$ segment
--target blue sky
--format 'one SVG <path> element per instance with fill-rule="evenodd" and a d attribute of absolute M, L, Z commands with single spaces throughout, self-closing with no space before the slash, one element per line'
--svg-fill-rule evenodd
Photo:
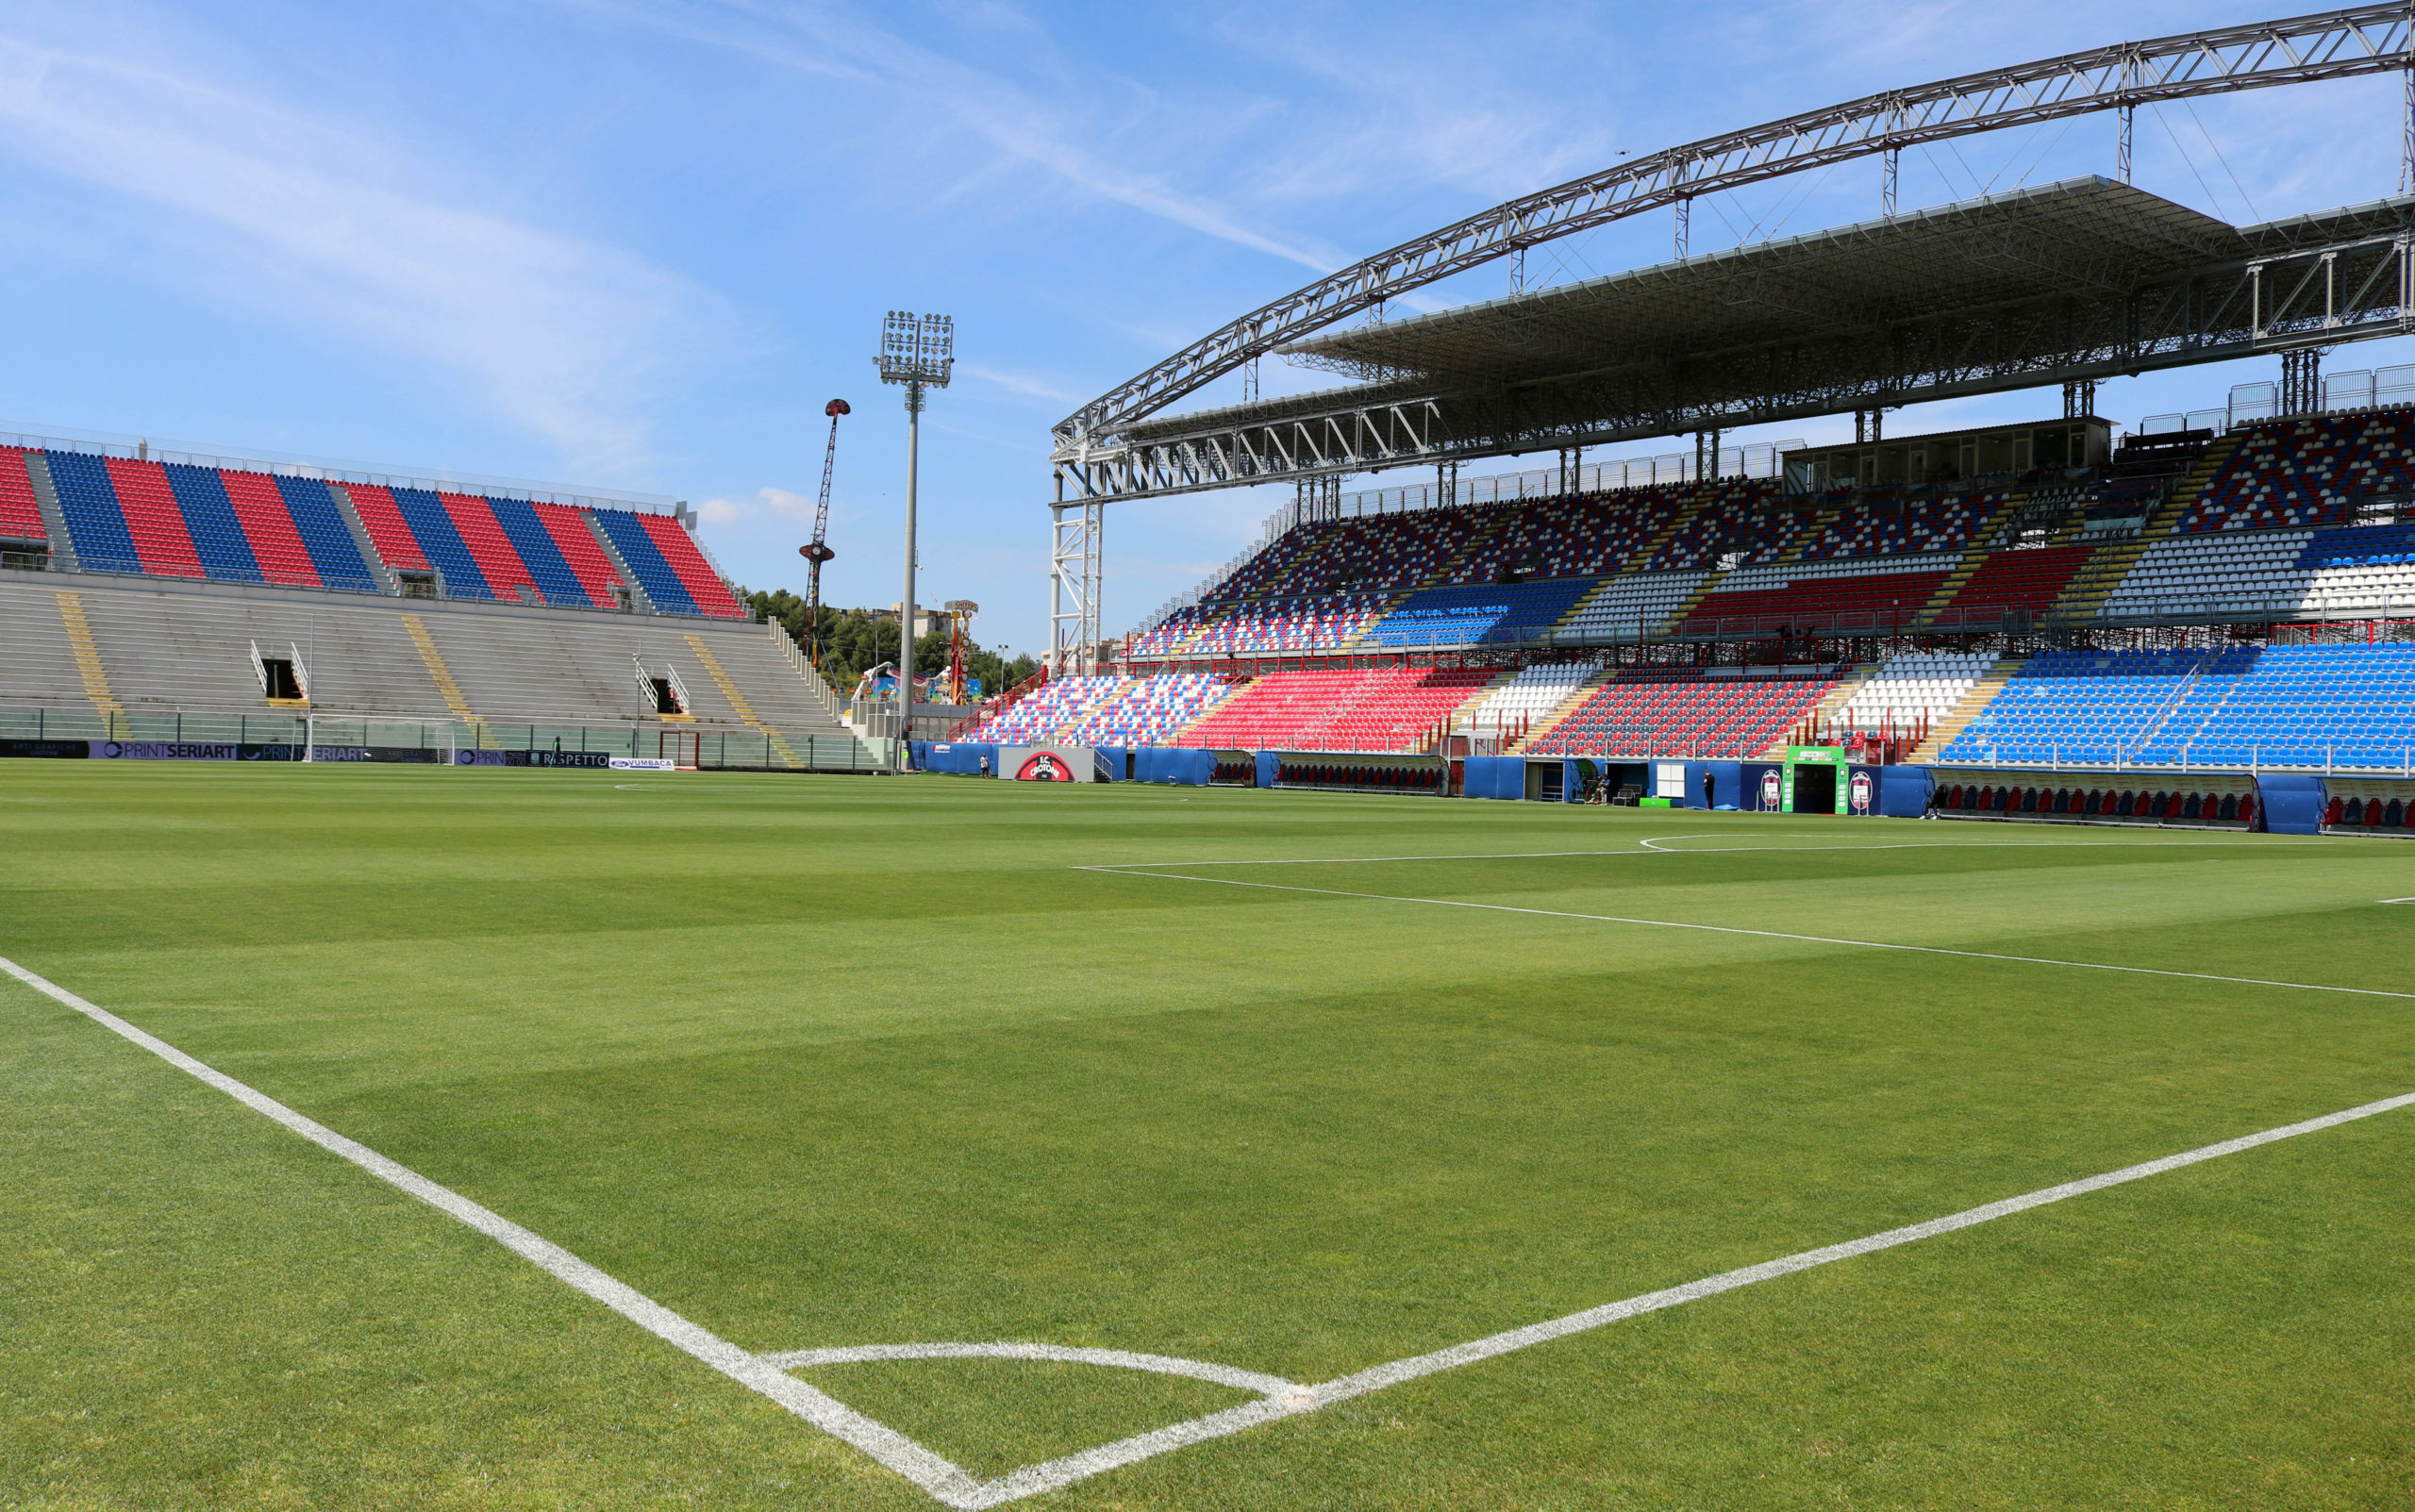
<path fill-rule="evenodd" d="M 798 586 L 828 397 L 846 396 L 826 592 L 837 603 L 890 604 L 898 594 L 904 413 L 869 361 L 887 308 L 943 309 L 958 319 L 959 376 L 926 418 L 921 598 L 979 600 L 981 640 L 1033 650 L 1044 640 L 1046 428 L 1067 410 L 1190 340 L 1333 267 L 1509 197 L 1639 153 L 1905 83 L 2274 12 L 2231 4 L 1315 4 L 724 3 L 720 0 L 421 0 L 409 7 L 262 1 L 163 4 L 0 5 L 0 273 L 9 291 L 0 427 L 115 433 L 662 493 L 701 506 L 707 544 L 749 587 Z M 2396 190 L 2399 85 L 2388 78 L 2258 92 L 2141 113 L 2139 183 L 2241 222 L 2363 201 Z M 1238 491 L 1110 511 L 1107 623 L 1120 630 L 1246 544 L 1278 498 Z M 1909 154 L 1902 191 L 1907 208 L 2112 167 L 2110 116 Z M 1871 217 L 1878 208 L 1874 161 L 1697 204 L 1696 250 Z M 1530 279 L 1585 277 L 1666 258 L 1672 230 L 1663 212 L 1532 254 Z M 2273 363 L 2108 384 L 2098 407 L 2116 420 L 2210 404 Z M 2058 395 L 2031 392 L 1892 415 L 1891 433 L 2055 413 Z M 1432 307 L 1505 291 L 1504 263 L 1428 291 Z M 2407 341 L 2345 349 L 2335 369 L 2415 361 Z M 1269 391 L 1331 381 L 1269 364 Z M 1778 427 L 1815 440 L 1849 432 L 1849 420 Z"/>

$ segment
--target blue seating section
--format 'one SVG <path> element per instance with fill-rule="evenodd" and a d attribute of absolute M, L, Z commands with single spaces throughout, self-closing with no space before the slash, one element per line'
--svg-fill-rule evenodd
<path fill-rule="evenodd" d="M 600 508 L 591 511 L 591 518 L 600 526 L 658 610 L 690 614 L 701 612 L 673 567 L 634 513 L 617 509 Z"/>
<path fill-rule="evenodd" d="M 2323 530 L 2316 532 L 2298 557 L 2298 566 L 2309 570 L 2337 567 L 2407 565 L 2415 562 L 2415 525 L 2402 524 L 2387 526 Z"/>
<path fill-rule="evenodd" d="M 491 599 L 495 596 L 440 498 L 432 491 L 392 486 L 389 491 L 428 562 L 441 573 L 447 597 Z"/>
<path fill-rule="evenodd" d="M 2237 766 L 2342 767 L 2402 770 L 2415 754 L 2415 643 L 2361 646 L 2243 647 L 2220 651 L 2065 652 L 2043 655 L 2024 667 L 1940 755 L 1940 760 L 2209 767 Z"/>
<path fill-rule="evenodd" d="M 324 481 L 280 474 L 272 476 L 324 587 L 375 592 L 380 585 L 363 559 L 357 541 Z"/>
<path fill-rule="evenodd" d="M 498 523 L 548 604 L 596 607 L 564 557 L 530 504 L 523 499 L 489 496 L 487 501 Z"/>
<path fill-rule="evenodd" d="M 217 470 L 182 463 L 167 463 L 164 467 L 170 490 L 182 515 L 195 553 L 208 578 L 259 583 L 266 581 Z"/>
<path fill-rule="evenodd" d="M 85 570 L 134 573 L 142 572 L 141 560 L 104 461 L 99 456 L 53 450 L 44 453 L 57 498 L 79 563 Z"/>
<path fill-rule="evenodd" d="M 1360 643 L 1369 646 L 1412 647 L 1524 641 L 1557 623 L 1595 585 L 1587 579 L 1507 586 L 1466 586 L 1430 589 L 1414 593 L 1374 624 Z"/>

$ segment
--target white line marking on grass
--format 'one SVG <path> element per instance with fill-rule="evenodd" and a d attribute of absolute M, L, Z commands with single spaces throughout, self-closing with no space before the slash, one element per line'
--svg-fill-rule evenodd
<path fill-rule="evenodd" d="M 705 1364 L 867 1454 L 953 1506 L 979 1486 L 970 1474 L 914 1441 L 849 1407 L 655 1302 L 569 1252 L 370 1148 L 327 1128 L 4 956 L 1 970 L 341 1158 L 469 1226 Z"/>
<path fill-rule="evenodd" d="M 1692 922 L 1603 915 L 1456 900 L 1447 900 L 1266 883 L 1110 866 L 1074 867 L 1073 870 L 1360 900 L 1403 903 L 1560 919 L 1748 937 L 1847 947 L 2078 969 L 2415 1001 L 2415 992 L 2261 979 L 2105 963 L 2026 956 L 1912 944 L 1866 940 Z"/>
<path fill-rule="evenodd" d="M 1285 1378 L 1208 1362 L 1150 1354 L 1024 1342 L 937 1343 L 860 1346 L 788 1352 L 761 1355 L 762 1360 L 787 1371 L 873 1361 L 983 1358 L 1088 1364 L 1193 1378 L 1272 1398 L 1287 1398 L 1309 1389 Z"/>
<path fill-rule="evenodd" d="M 1757 851 L 1784 853 L 1816 851 L 1847 852 L 1900 850 L 1916 848 L 1974 849 L 2031 849 L 2057 851 L 2083 848 L 2245 848 L 2240 841 L 2223 840 L 2013 842 L 1908 841 L 1870 844 L 1737 846 L 1676 849 L 1657 843 L 1661 840 L 1738 838 L 1727 835 L 1657 836 L 1637 840 L 1638 849 L 1571 850 L 1529 853 L 1470 853 L 1394 856 L 1135 861 L 1074 867 L 1078 871 L 1114 871 L 1131 868 L 1198 866 L 1223 867 L 1369 864 L 1392 862 L 1704 855 L 1721 855 Z M 2332 847 L 2319 841 L 2278 841 L 2253 847 L 2257 851 L 2302 846 Z"/>
<path fill-rule="evenodd" d="M 2380 904 L 2393 905 L 2415 904 L 2415 897 L 2397 898 L 2377 900 Z"/>
<path fill-rule="evenodd" d="M 1406 1382 L 1810 1269 L 1922 1240 L 2096 1191 L 2414 1105 L 2415 1093 L 2403 1094 L 1976 1206 L 1957 1213 L 1731 1271 L 1374 1367 L 1314 1386 L 1211 1363 L 1128 1352 L 1023 1343 L 883 1345 L 750 1354 L 523 1227 L 305 1116 L 7 958 L 0 956 L 0 970 L 292 1131 L 496 1241 L 703 1363 L 863 1452 L 954 1509 L 989 1508 L 1051 1491 L 1122 1466 L 1388 1388 Z M 985 1483 L 915 1441 L 785 1373 L 791 1370 L 866 1360 L 995 1357 L 1097 1364 L 1189 1376 L 1259 1393 L 1263 1399 L 1010 1472 Z"/>
<path fill-rule="evenodd" d="M 976 1499 L 962 1505 L 990 1507 L 1058 1488 L 1112 1469 L 1371 1393 L 1418 1378 L 1807 1270 L 1940 1236 L 2048 1205 L 2415 1105 L 2412 1092 L 1976 1206 L 1961 1212 L 1760 1263 L 1386 1364 L 1306 1388 L 1305 1399 L 1271 1397 L 1015 1471 L 981 1487 Z"/>

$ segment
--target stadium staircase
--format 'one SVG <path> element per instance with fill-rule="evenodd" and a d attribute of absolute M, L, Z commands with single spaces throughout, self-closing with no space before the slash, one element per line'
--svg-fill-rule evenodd
<path fill-rule="evenodd" d="M 2028 658 L 2022 656 L 2008 656 L 1998 660 L 1969 690 L 1951 712 L 1932 725 L 1926 738 L 1905 758 L 1911 763 L 1934 763 L 1940 752 L 1967 727 L 1990 704 Z"/>
<path fill-rule="evenodd" d="M 447 708 L 455 720 L 471 727 L 480 749 L 495 748 L 494 738 L 464 696 L 419 614 L 403 614 L 400 623 L 420 656 Z"/>
<path fill-rule="evenodd" d="M 56 602 L 66 642 L 85 694 L 96 710 L 108 715 L 121 709 L 112 692 L 79 593 L 61 591 L 56 593 Z"/>
<path fill-rule="evenodd" d="M 741 723 L 763 734 L 785 766 L 799 770 L 804 764 L 794 750 L 777 730 L 758 718 L 750 702 L 700 635 L 689 631 L 685 637 L 690 647 Z"/>
<path fill-rule="evenodd" d="M 2138 561 L 2157 541 L 2168 537 L 2188 510 L 2204 493 L 2240 443 L 2237 436 L 2225 436 L 2217 440 L 2131 538 L 2103 545 L 2081 569 L 2040 622 L 2048 629 L 2078 626 L 2093 622 Z"/>
<path fill-rule="evenodd" d="M 1693 497 L 1674 511 L 1664 526 L 1641 544 L 1613 570 L 1613 576 L 1647 571 L 1651 562 L 1694 521 L 1714 496 L 1712 490 L 1698 487 Z"/>
<path fill-rule="evenodd" d="M 25 453 L 24 457 L 40 516 L 45 528 L 49 552 L 56 566 L 71 572 L 79 569 L 72 540 L 45 459 L 38 453 Z"/>
<path fill-rule="evenodd" d="M 1974 531 L 1957 565 L 1913 622 L 1915 629 L 1930 626 L 1957 598 L 1990 555 L 2011 533 L 2013 523 L 2027 505 L 2027 495 L 2015 491 Z"/>

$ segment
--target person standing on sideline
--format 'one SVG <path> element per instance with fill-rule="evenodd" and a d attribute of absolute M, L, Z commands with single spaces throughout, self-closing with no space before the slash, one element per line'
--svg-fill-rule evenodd
<path fill-rule="evenodd" d="M 1702 776 L 1703 807 L 1707 810 L 1715 808 L 1715 776 L 1709 770 L 1705 770 Z"/>

